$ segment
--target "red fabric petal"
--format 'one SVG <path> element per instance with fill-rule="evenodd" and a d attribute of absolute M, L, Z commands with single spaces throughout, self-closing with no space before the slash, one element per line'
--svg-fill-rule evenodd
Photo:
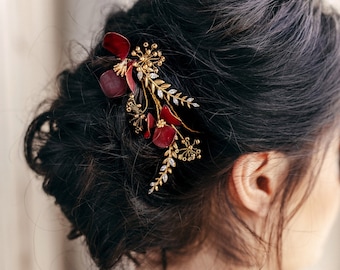
<path fill-rule="evenodd" d="M 100 85 L 103 92 L 107 97 L 112 98 L 123 96 L 127 91 L 127 85 L 125 79 L 116 75 L 116 74 L 113 70 L 109 70 L 105 72 L 100 76 Z"/>
<path fill-rule="evenodd" d="M 136 88 L 136 84 L 133 78 L 132 72 L 133 70 L 133 65 L 130 65 L 126 73 L 126 80 L 129 87 L 132 92 L 135 93 Z"/>
<path fill-rule="evenodd" d="M 145 139 L 149 139 L 151 136 L 151 129 L 154 128 L 155 124 L 155 119 L 151 113 L 148 113 L 146 121 L 147 121 L 147 130 L 144 134 L 144 137 Z"/>
<path fill-rule="evenodd" d="M 121 35 L 115 32 L 109 32 L 105 34 L 102 45 L 103 47 L 114 55 L 118 57 L 122 60 L 124 60 L 128 55 L 130 51 L 130 43 L 128 39 Z"/>
<path fill-rule="evenodd" d="M 147 118 L 148 128 L 150 129 L 154 127 L 155 127 L 155 120 L 154 116 L 150 113 L 148 113 Z"/>
<path fill-rule="evenodd" d="M 168 124 L 172 124 L 173 125 L 178 126 L 182 124 L 181 120 L 172 113 L 170 109 L 167 105 L 164 105 L 162 108 L 160 115 L 161 118 L 165 120 Z"/>
<path fill-rule="evenodd" d="M 145 139 L 149 139 L 151 136 L 151 132 L 148 130 L 144 132 L 144 137 Z"/>
<path fill-rule="evenodd" d="M 170 146 L 173 142 L 176 134 L 176 130 L 170 126 L 165 126 L 161 128 L 156 128 L 154 132 L 153 139 L 154 140 L 152 140 L 155 145 L 161 148 L 166 148 Z"/>

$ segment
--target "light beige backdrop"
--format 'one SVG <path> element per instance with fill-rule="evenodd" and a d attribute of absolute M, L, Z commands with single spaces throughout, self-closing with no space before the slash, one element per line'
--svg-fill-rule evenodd
<path fill-rule="evenodd" d="M 28 121 L 33 118 L 35 105 L 45 97 L 50 95 L 54 90 L 54 79 L 56 75 L 64 66 L 70 52 L 77 52 L 75 59 L 81 59 L 86 53 L 76 41 L 86 47 L 90 46 L 112 5 L 122 4 L 126 7 L 131 4 L 131 0 L 103 0 L 99 1 L 87 0 L 0 0 L 0 119 L 0 190 L 0 270 L 72 270 L 95 269 L 80 241 L 76 242 L 68 242 L 65 237 L 68 229 L 68 224 L 53 204 L 52 200 L 43 194 L 41 190 L 41 181 L 37 180 L 25 165 L 22 150 L 23 133 Z M 327 250 L 319 265 L 309 270 L 340 270 L 340 219 L 330 236 Z M 340 0 L 328 0 L 334 3 L 340 7 Z"/>

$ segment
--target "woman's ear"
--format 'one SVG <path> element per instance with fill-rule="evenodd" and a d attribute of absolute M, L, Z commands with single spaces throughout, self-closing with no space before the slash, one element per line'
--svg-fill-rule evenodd
<path fill-rule="evenodd" d="M 241 207 L 246 209 L 261 217 L 266 216 L 273 198 L 275 195 L 282 181 L 286 178 L 288 170 L 288 160 L 283 154 L 276 152 L 261 152 L 257 153 L 252 153 L 243 155 L 237 159 L 234 164 L 230 178 L 231 178 L 229 183 L 233 185 L 232 192 L 236 199 L 241 205 Z"/>

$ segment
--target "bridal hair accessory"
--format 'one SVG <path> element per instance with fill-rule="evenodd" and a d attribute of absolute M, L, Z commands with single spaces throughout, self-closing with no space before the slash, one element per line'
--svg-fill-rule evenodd
<path fill-rule="evenodd" d="M 101 75 L 99 80 L 103 93 L 109 98 L 114 98 L 124 96 L 130 88 L 130 91 L 126 105 L 126 111 L 130 118 L 129 122 L 131 123 L 136 134 L 143 134 L 145 139 L 151 139 L 154 144 L 161 149 L 165 149 L 163 162 L 158 174 L 154 181 L 150 183 L 149 194 L 159 190 L 159 187 L 168 181 L 169 175 L 176 166 L 176 160 L 182 161 L 186 162 L 201 158 L 201 151 L 198 147 L 201 141 L 183 135 L 180 129 L 184 129 L 191 133 L 198 133 L 189 128 L 181 119 L 176 112 L 176 107 L 183 106 L 188 108 L 195 107 L 200 107 L 198 103 L 194 102 L 194 98 L 185 95 L 177 89 L 172 88 L 170 84 L 161 79 L 158 74 L 160 68 L 166 59 L 155 43 L 151 44 L 145 42 L 142 48 L 138 46 L 130 53 L 130 43 L 126 37 L 114 32 L 110 32 L 105 35 L 102 44 L 104 48 L 118 58 L 119 62 L 111 69 L 105 72 Z"/>

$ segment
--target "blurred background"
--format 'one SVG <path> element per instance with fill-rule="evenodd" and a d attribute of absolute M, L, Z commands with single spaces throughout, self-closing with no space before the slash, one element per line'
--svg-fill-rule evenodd
<path fill-rule="evenodd" d="M 51 200 L 41 190 L 41 182 L 28 169 L 25 164 L 22 149 L 24 132 L 27 125 L 34 115 L 36 105 L 46 97 L 51 95 L 55 88 L 54 80 L 59 71 L 66 66 L 72 55 L 72 60 L 78 61 L 86 56 L 86 49 L 91 47 L 104 22 L 105 15 L 111 11 L 113 5 L 119 6 L 126 9 L 132 4 L 132 0 L 103 0 L 99 1 L 87 0 L 0 0 L 0 84 L 2 96 L 0 100 L 0 125 L 2 129 L 0 136 L 0 270 L 65 270 L 96 269 L 91 262 L 81 240 L 69 242 L 66 238 L 69 226 Z M 328 244 L 320 263 L 310 270 L 340 270 L 340 217 L 329 239 Z M 340 8 L 340 0 L 328 0 Z"/>

